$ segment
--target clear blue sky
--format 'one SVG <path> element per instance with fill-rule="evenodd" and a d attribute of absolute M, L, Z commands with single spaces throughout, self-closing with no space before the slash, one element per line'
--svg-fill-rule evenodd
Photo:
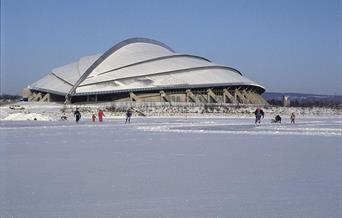
<path fill-rule="evenodd" d="M 130 37 L 148 37 L 162 42 L 173 48 L 176 52 L 194 54 L 208 58 L 214 62 L 236 68 L 249 78 L 266 87 L 267 91 L 312 93 L 321 94 L 341 94 L 341 4 L 341 0 L 211 0 L 204 1 L 187 0 L 78 0 L 1 0 L 1 93 L 20 94 L 22 88 L 37 80 L 54 68 L 77 60 L 81 57 L 104 52 L 115 44 Z"/>

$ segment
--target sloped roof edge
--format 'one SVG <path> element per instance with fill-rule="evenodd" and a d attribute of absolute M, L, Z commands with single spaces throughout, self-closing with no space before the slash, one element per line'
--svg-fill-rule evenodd
<path fill-rule="evenodd" d="M 169 47 L 165 44 L 156 40 L 145 38 L 139 37 L 135 37 L 137 38 L 130 38 L 125 40 L 118 43 L 108 50 L 95 61 L 85 72 L 78 80 L 66 95 L 66 99 L 68 99 L 71 94 L 74 93 L 79 84 L 83 82 L 93 70 L 112 54 L 121 48 L 127 45 L 134 43 L 145 43 L 154 44 L 163 47 L 168 50 L 174 53 L 174 51 Z"/>
<path fill-rule="evenodd" d="M 142 88 L 132 88 L 119 90 L 101 91 L 88 92 L 76 93 L 72 93 L 71 96 L 82 96 L 100 94 L 106 94 L 121 93 L 134 92 L 153 91 L 157 91 L 163 89 L 163 90 L 178 89 L 185 89 L 204 88 L 202 87 L 211 88 L 219 87 L 238 86 L 247 86 L 257 88 L 261 90 L 261 93 L 265 92 L 265 88 L 263 86 L 256 84 L 252 84 L 240 82 L 236 82 L 238 83 L 226 83 L 208 84 L 194 85 L 184 84 L 165 86 L 161 86 Z"/>

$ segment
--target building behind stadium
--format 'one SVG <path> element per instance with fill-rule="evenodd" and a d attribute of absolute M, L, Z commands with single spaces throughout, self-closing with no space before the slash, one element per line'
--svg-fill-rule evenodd
<path fill-rule="evenodd" d="M 221 103 L 244 104 L 268 104 L 261 96 L 265 88 L 244 76 L 237 69 L 214 63 L 203 57 L 187 54 L 177 53 L 163 43 L 154 40 L 143 38 L 131 38 L 117 44 L 102 54 L 83 57 L 76 62 L 56 68 L 46 75 L 23 90 L 23 97 L 29 101 L 68 102 L 106 102 L 110 101 L 165 102 Z"/>

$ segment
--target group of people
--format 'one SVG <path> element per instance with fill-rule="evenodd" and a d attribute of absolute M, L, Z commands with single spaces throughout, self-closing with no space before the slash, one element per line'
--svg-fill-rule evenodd
<path fill-rule="evenodd" d="M 261 117 L 264 118 L 264 114 L 265 115 L 263 110 L 259 107 L 258 106 L 254 113 L 255 115 L 255 124 L 257 125 L 261 123 Z M 282 119 L 280 115 L 278 115 L 280 114 L 276 115 L 274 119 L 272 119 L 272 122 L 275 123 L 281 123 Z M 290 117 L 291 123 L 292 124 L 296 123 L 295 122 L 295 113 L 293 112 Z"/>
<path fill-rule="evenodd" d="M 258 106 L 254 113 L 255 115 L 255 124 L 257 125 L 261 123 L 261 118 L 264 118 L 265 114 L 263 110 L 259 107 Z M 98 112 L 97 116 L 96 115 L 94 112 L 92 115 L 92 122 L 96 122 L 97 117 L 99 121 L 99 122 L 103 122 L 103 117 L 105 117 L 104 111 L 100 109 Z M 131 107 L 127 109 L 126 113 L 126 117 L 125 124 L 130 123 L 131 119 L 131 115 L 132 116 L 134 111 L 135 111 L 133 107 Z M 74 113 L 74 117 L 76 118 L 76 122 L 79 122 L 81 118 L 81 114 L 78 108 L 77 107 Z M 280 115 L 276 115 L 274 119 L 272 119 L 272 122 L 275 123 L 281 123 L 282 119 Z M 292 124 L 296 123 L 295 122 L 295 113 L 292 113 L 290 117 L 291 123 Z M 65 118 L 65 116 L 62 116 L 61 119 Z"/>
<path fill-rule="evenodd" d="M 92 115 L 92 122 L 96 122 L 96 118 L 98 118 L 98 120 L 100 121 L 98 122 L 103 122 L 103 117 L 105 117 L 104 112 L 100 109 L 98 112 L 98 117 L 96 115 L 94 112 Z"/>
<path fill-rule="evenodd" d="M 105 117 L 103 110 L 99 109 L 97 115 L 94 113 L 92 113 L 92 122 L 96 122 L 97 117 L 98 119 L 99 122 L 103 122 L 103 117 Z M 132 114 L 133 116 L 134 109 L 135 108 L 131 107 L 126 111 L 126 119 L 125 124 L 128 123 L 130 123 L 131 119 Z M 78 123 L 80 121 L 81 117 L 81 112 L 80 114 L 79 108 L 76 108 L 76 110 L 74 112 L 75 121 Z M 65 114 L 61 116 L 62 121 L 63 120 L 66 120 L 66 118 Z"/>

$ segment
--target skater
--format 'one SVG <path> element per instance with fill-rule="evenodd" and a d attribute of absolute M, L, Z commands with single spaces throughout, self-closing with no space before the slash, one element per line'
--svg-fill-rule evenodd
<path fill-rule="evenodd" d="M 63 113 L 62 117 L 61 115 L 61 120 L 67 120 L 67 117 L 65 113 Z"/>
<path fill-rule="evenodd" d="M 92 115 L 92 122 L 96 122 L 96 116 L 94 112 Z"/>
<path fill-rule="evenodd" d="M 281 115 L 277 115 L 273 120 L 272 118 L 272 123 L 281 123 L 281 119 L 283 119 L 279 116 Z"/>
<path fill-rule="evenodd" d="M 76 118 L 76 122 L 78 123 L 81 117 L 81 113 L 80 113 L 78 108 L 77 107 L 75 113 L 74 111 L 74 115 Z"/>
<path fill-rule="evenodd" d="M 292 124 L 296 123 L 295 122 L 295 113 L 293 112 L 290 117 L 291 123 Z"/>
<path fill-rule="evenodd" d="M 131 108 L 128 109 L 126 113 L 126 118 L 125 125 L 127 122 L 130 123 L 130 120 L 134 110 L 132 106 Z"/>
<path fill-rule="evenodd" d="M 102 110 L 100 109 L 98 113 L 98 116 L 99 122 L 102 122 L 103 120 L 104 115 L 105 116 Z"/>
<path fill-rule="evenodd" d="M 255 120 L 255 124 L 260 124 L 261 120 L 261 116 L 262 117 L 264 118 L 264 114 L 263 110 L 259 107 L 258 106 L 254 113 L 256 118 Z"/>

